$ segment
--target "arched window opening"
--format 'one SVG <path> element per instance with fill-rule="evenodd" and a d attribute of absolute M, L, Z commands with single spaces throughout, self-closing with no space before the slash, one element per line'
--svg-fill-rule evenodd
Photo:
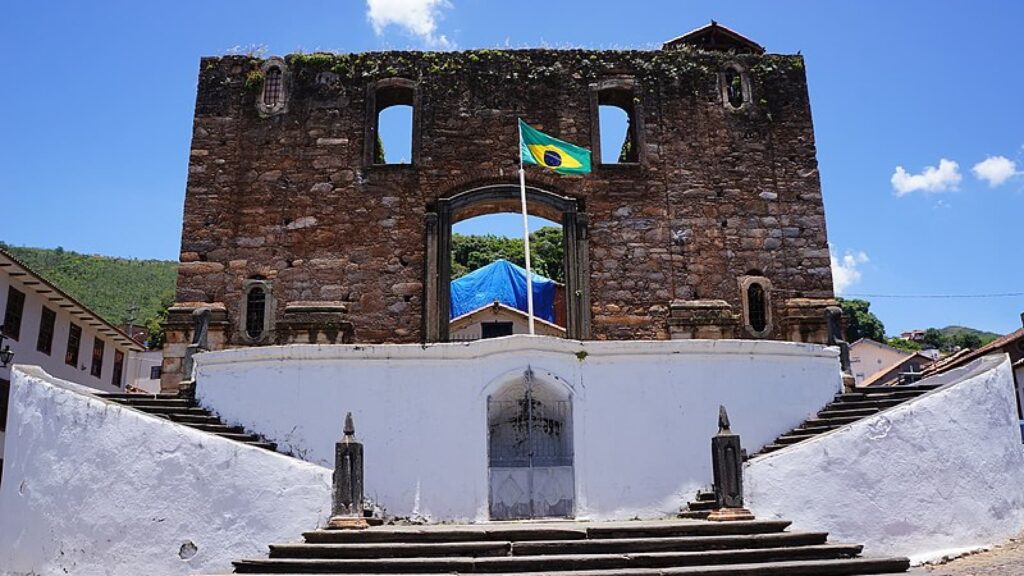
<path fill-rule="evenodd" d="M 283 101 L 283 82 L 281 69 L 277 66 L 272 66 L 266 70 L 263 87 L 262 100 L 265 107 L 272 108 L 276 107 Z"/>
<path fill-rule="evenodd" d="M 767 327 L 767 318 L 766 295 L 763 286 L 759 283 L 751 283 L 747 290 L 747 312 L 750 326 L 757 332 L 763 332 Z"/>
<path fill-rule="evenodd" d="M 727 100 L 733 108 L 738 108 L 742 106 L 745 100 L 744 96 L 742 75 L 739 71 L 733 68 L 728 68 L 725 72 L 725 87 Z"/>
<path fill-rule="evenodd" d="M 597 123 L 597 142 L 600 153 L 600 163 L 605 164 L 626 164 L 639 162 L 640 157 L 637 100 L 632 87 L 617 86 L 615 87 L 598 89 L 596 96 L 598 122 Z"/>
<path fill-rule="evenodd" d="M 522 218 L 520 214 L 500 212 L 484 214 L 458 221 L 453 225 L 449 257 L 451 269 L 449 341 L 467 341 L 529 332 L 525 286 L 525 254 L 522 237 Z M 565 337 L 566 314 L 564 233 L 560 224 L 538 216 L 529 216 L 531 267 L 533 274 L 535 334 Z"/>
<path fill-rule="evenodd" d="M 733 64 L 728 66 L 720 73 L 719 80 L 721 94 L 724 105 L 728 108 L 734 110 L 738 110 L 742 108 L 751 101 L 751 90 L 748 77 L 739 65 Z"/>
<path fill-rule="evenodd" d="M 266 302 L 267 298 L 265 290 L 262 287 L 256 286 L 249 289 L 246 299 L 246 306 L 245 329 L 246 335 L 253 340 L 260 340 L 264 334 L 266 314 Z"/>
<path fill-rule="evenodd" d="M 395 164 L 414 164 L 416 159 L 415 132 L 415 85 L 411 80 L 393 78 L 382 81 L 375 86 L 370 100 L 372 119 L 372 133 L 368 134 L 367 149 L 369 162 L 374 165 Z"/>

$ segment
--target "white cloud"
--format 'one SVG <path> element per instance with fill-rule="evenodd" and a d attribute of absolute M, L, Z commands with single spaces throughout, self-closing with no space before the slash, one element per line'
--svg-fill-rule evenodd
<path fill-rule="evenodd" d="M 377 35 L 381 35 L 388 26 L 394 25 L 419 38 L 432 48 L 449 49 L 455 45 L 444 35 L 437 35 L 437 22 L 440 18 L 442 9 L 451 8 L 450 3 L 446 0 L 367 0 L 367 17 Z"/>
<path fill-rule="evenodd" d="M 956 189 L 962 179 L 957 162 L 943 158 L 939 163 L 939 167 L 928 166 L 919 174 L 908 173 L 902 166 L 897 166 L 891 178 L 891 182 L 897 196 L 902 196 L 915 191 L 934 192 L 939 192 Z"/>
<path fill-rule="evenodd" d="M 1003 156 L 990 156 L 973 166 L 972 171 L 977 178 L 986 181 L 990 187 L 995 187 L 1001 185 L 1009 179 L 1017 174 L 1017 167 L 1015 162 Z"/>
<path fill-rule="evenodd" d="M 830 247 L 830 256 L 834 290 L 837 295 L 841 295 L 848 288 L 852 285 L 860 281 L 862 275 L 858 267 L 862 264 L 867 263 L 869 259 L 866 253 L 862 251 L 856 252 L 847 251 L 842 258 L 838 258 L 835 253 Z"/>

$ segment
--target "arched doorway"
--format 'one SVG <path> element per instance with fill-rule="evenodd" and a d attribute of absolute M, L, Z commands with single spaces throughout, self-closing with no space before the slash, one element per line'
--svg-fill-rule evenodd
<path fill-rule="evenodd" d="M 531 370 L 527 368 L 522 377 L 506 384 L 487 400 L 488 434 L 489 509 L 491 520 L 527 519 L 559 517 L 570 518 L 574 516 L 574 480 L 571 397 L 567 391 L 536 381 Z"/>
<path fill-rule="evenodd" d="M 438 199 L 433 209 L 426 214 L 426 246 L 424 332 L 426 342 L 443 342 L 449 339 L 452 224 L 461 220 L 489 213 L 520 211 L 520 188 L 513 184 L 500 184 L 475 188 L 449 197 Z M 587 217 L 579 200 L 537 188 L 527 186 L 527 201 L 530 213 L 562 224 L 564 253 L 563 259 L 566 299 L 566 337 L 573 339 L 588 340 L 590 332 L 589 263 L 587 244 Z"/>

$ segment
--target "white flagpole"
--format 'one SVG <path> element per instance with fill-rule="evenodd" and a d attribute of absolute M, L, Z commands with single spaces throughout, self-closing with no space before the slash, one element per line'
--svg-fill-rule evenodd
<path fill-rule="evenodd" d="M 525 173 L 523 165 L 522 140 L 521 124 L 519 124 L 519 138 L 520 160 L 519 174 L 522 218 L 523 222 L 523 232 L 525 256 L 525 266 L 527 274 L 527 307 L 529 330 L 530 336 L 535 334 L 532 280 L 529 231 L 526 190 L 525 183 Z"/>

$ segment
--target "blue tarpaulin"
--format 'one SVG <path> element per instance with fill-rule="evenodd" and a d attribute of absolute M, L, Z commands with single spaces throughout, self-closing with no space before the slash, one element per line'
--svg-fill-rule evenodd
<path fill-rule="evenodd" d="M 508 306 L 527 312 L 526 281 L 526 270 L 504 259 L 500 259 L 494 262 L 452 281 L 450 285 L 451 301 L 451 318 L 455 318 L 497 301 Z M 555 282 L 534 273 L 532 277 L 533 286 L 534 316 L 554 323 L 554 312 Z"/>

